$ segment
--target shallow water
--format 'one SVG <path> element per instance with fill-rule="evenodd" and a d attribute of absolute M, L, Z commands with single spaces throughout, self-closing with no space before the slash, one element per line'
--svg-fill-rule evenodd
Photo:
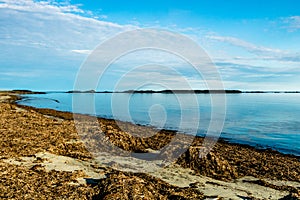
<path fill-rule="evenodd" d="M 200 135 L 205 135 L 207 131 L 211 119 L 212 107 L 216 116 L 222 117 L 222 110 L 216 105 L 212 105 L 211 96 L 208 94 L 162 94 L 158 93 L 152 94 L 137 94 L 115 93 L 79 94 L 55 93 L 46 93 L 48 94 L 29 95 L 25 95 L 20 104 L 32 106 L 40 108 L 49 108 L 64 111 L 73 111 L 108 118 L 112 118 L 144 125 L 152 125 L 156 127 L 182 131 L 188 133 L 195 131 Z M 236 142 L 266 148 L 270 147 L 279 151 L 300 156 L 300 94 L 266 93 L 259 94 L 243 93 L 241 94 L 226 94 L 226 117 L 221 137 L 232 142 Z"/>

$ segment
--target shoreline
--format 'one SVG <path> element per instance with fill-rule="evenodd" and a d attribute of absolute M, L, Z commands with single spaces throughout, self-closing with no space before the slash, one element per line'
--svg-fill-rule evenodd
<path fill-rule="evenodd" d="M 228 190 L 230 195 L 239 194 L 248 194 L 242 191 L 235 190 L 234 187 L 241 187 L 248 184 L 259 188 L 255 189 L 261 192 L 262 188 L 278 197 L 284 197 L 299 194 L 300 182 L 300 166 L 299 157 L 284 154 L 271 150 L 260 150 L 247 145 L 235 144 L 231 144 L 225 141 L 218 141 L 212 152 L 206 158 L 200 159 L 195 149 L 191 148 L 185 153 L 172 165 L 163 169 L 163 173 L 144 174 L 127 172 L 116 171 L 112 168 L 105 166 L 97 167 L 105 176 L 101 177 L 97 183 L 92 187 L 88 184 L 79 184 L 82 190 L 95 191 L 100 199 L 104 194 L 94 188 L 97 188 L 107 192 L 107 196 L 112 188 L 122 180 L 126 182 L 130 180 L 129 188 L 119 191 L 118 195 L 124 195 L 131 187 L 140 187 L 140 180 L 151 184 L 155 183 L 159 188 L 152 185 L 153 189 L 160 191 L 161 197 L 171 195 L 175 195 L 172 191 L 177 190 L 179 196 L 187 198 L 188 195 L 192 195 L 190 199 L 203 199 L 214 196 L 222 197 L 222 187 Z M 8 103 L 0 103 L 2 110 L 2 118 L 8 122 L 1 125 L 2 133 L 6 133 L 16 140 L 18 145 L 8 146 L 6 144 L 12 138 L 1 138 L 5 141 L 1 150 L 8 155 L 0 157 L 1 164 L 7 167 L 6 171 L 13 169 L 11 165 L 7 166 L 1 161 L 10 159 L 11 163 L 24 163 L 33 167 L 37 166 L 29 162 L 29 157 L 35 154 L 35 158 L 50 160 L 55 163 L 60 159 L 76 159 L 76 162 L 92 162 L 92 156 L 85 150 L 80 141 L 72 123 L 73 114 L 54 110 L 20 106 L 11 102 L 18 98 L 14 94 L 13 99 L 3 99 Z M 165 130 L 159 132 L 158 136 L 144 139 L 136 139 L 118 129 L 114 120 L 110 120 L 99 118 L 98 120 L 106 127 L 105 135 L 117 146 L 127 151 L 140 152 L 146 152 L 150 150 L 156 150 L 168 142 L 170 138 L 176 132 Z M 15 135 L 17 130 L 12 130 L 4 127 L 9 126 L 18 118 L 20 122 L 14 125 L 15 128 L 21 126 L 20 124 L 25 123 L 24 128 L 20 127 L 22 131 L 33 137 L 41 138 L 42 144 L 27 140 L 28 145 L 20 149 L 19 146 L 23 142 L 17 138 L 25 136 L 21 135 Z M 145 130 L 149 131 L 152 127 L 138 126 L 130 123 L 120 122 L 122 124 L 128 126 L 130 130 Z M 43 134 L 48 131 L 47 137 L 35 134 L 28 130 L 28 126 L 33 129 L 44 130 Z M 193 143 L 192 147 L 200 146 L 203 138 L 197 137 Z M 251 190 L 249 194 L 243 197 L 251 197 L 259 199 L 260 195 Z M 40 161 L 40 167 L 49 167 L 48 161 Z M 164 193 L 160 187 L 168 188 Z M 37 124 L 31 118 L 41 122 Z M 11 114 L 14 119 L 8 120 Z M 44 149 L 44 154 L 38 153 Z M 58 159 L 55 155 L 63 156 Z M 178 174 L 173 174 L 174 169 Z M 55 173 L 52 171 L 44 173 Z M 228 195 L 222 198 L 229 198 Z M 184 190 L 179 189 L 184 186 Z M 298 183 L 298 186 L 292 185 Z M 58 141 L 53 143 L 50 141 Z M 212 188 L 216 188 L 215 192 Z M 113 180 L 120 180 L 116 182 Z"/>
<path fill-rule="evenodd" d="M 260 151 L 268 151 L 277 152 L 281 154 L 293 157 L 300 159 L 300 151 L 297 155 L 292 153 L 290 149 L 279 149 L 273 148 L 267 145 L 261 145 L 254 143 L 250 143 L 246 141 L 243 141 L 231 140 L 220 135 L 220 137 L 217 141 L 221 143 L 223 142 L 223 143 L 243 146 L 247 148 L 253 148 Z M 48 108 L 38 108 L 36 107 L 19 104 L 17 103 L 22 100 L 23 97 L 19 96 L 19 99 L 15 102 L 14 103 L 21 107 L 23 107 L 26 109 L 32 109 L 43 114 L 47 114 L 52 115 L 58 117 L 62 117 L 66 119 L 73 119 L 73 113 L 69 111 L 62 111 L 54 109 Z M 130 125 L 134 125 L 155 129 L 157 129 L 157 127 L 145 124 L 135 124 L 131 122 L 102 117 L 100 116 L 95 116 L 84 114 L 78 113 L 74 113 L 77 115 L 81 115 L 86 116 L 95 117 L 101 120 L 109 120 L 116 121 L 122 123 L 129 123 Z M 166 128 L 168 129 L 160 129 L 162 130 L 171 132 L 176 133 L 180 133 L 176 130 L 174 129 L 170 129 Z M 270 93 L 268 92 L 255 91 L 253 92 L 244 92 L 244 91 L 241 93 L 256 93 L 254 92 L 263 93 Z M 31 93 L 24 93 L 27 94 L 42 94 L 39 92 L 33 92 Z M 196 135 L 192 137 L 204 138 L 204 137 L 200 135 Z M 89 91 L 84 91 L 82 92 L 73 92 L 76 93 L 86 93 Z M 188 133 L 188 132 L 182 132 L 182 134 L 190 135 Z M 65 93 L 71 93 L 69 92 L 62 92 Z M 53 101 L 57 101 L 54 98 Z M 93 93 L 97 93 L 99 92 L 95 92 Z M 278 92 L 273 92 L 276 93 Z M 287 92 L 282 92 L 285 93 Z M 293 93 L 295 92 L 290 92 Z M 206 93 L 201 93 L 204 94 Z"/>
<path fill-rule="evenodd" d="M 285 153 L 267 146 L 258 145 L 254 145 L 232 141 L 228 139 L 221 137 L 216 142 L 231 145 L 240 146 L 246 148 L 263 152 L 265 151 L 279 154 L 290 157 L 295 158 L 300 160 L 300 154 L 299 156 L 291 153 Z M 33 110 L 42 114 L 64 119 L 71 120 L 73 119 L 73 113 L 68 111 L 63 111 L 47 108 L 39 108 L 31 106 L 23 105 L 16 103 L 17 106 L 25 109 L 29 109 Z M 154 126 L 141 124 L 135 124 L 131 122 L 119 120 L 115 120 L 115 119 L 96 116 L 91 116 L 86 114 L 76 113 L 74 114 L 79 115 L 80 115 L 88 117 L 96 118 L 99 120 L 116 121 L 116 122 L 129 124 L 133 126 L 139 126 L 156 130 L 158 130 L 158 128 Z M 177 133 L 186 135 L 191 136 L 186 132 L 179 132 L 173 129 L 161 129 L 159 130 L 165 131 L 176 134 Z M 195 135 L 197 136 L 192 136 L 200 139 L 204 139 L 204 137 L 200 135 Z"/>
<path fill-rule="evenodd" d="M 250 150 L 251 151 L 255 151 L 263 153 L 266 152 L 284 156 L 291 158 L 300 159 L 300 156 L 288 153 L 284 153 L 274 149 L 268 147 L 264 147 L 258 148 L 260 147 L 248 144 L 245 144 L 239 143 L 232 141 L 227 140 L 224 138 L 219 138 L 217 142 L 218 143 L 220 143 L 224 145 L 228 145 L 245 148 Z M 69 120 L 73 120 L 73 116 L 75 114 L 71 112 L 65 111 L 61 111 L 53 109 L 45 108 L 38 108 L 31 106 L 22 105 L 18 104 L 14 99 L 13 103 L 17 105 L 17 106 L 28 110 L 28 109 L 33 110 L 42 114 L 54 117 L 61 118 Z M 157 127 L 146 125 L 139 124 L 135 124 L 131 122 L 124 121 L 107 118 L 95 116 L 85 115 L 87 114 L 74 113 L 77 115 L 78 115 L 85 117 L 89 117 L 96 118 L 100 121 L 103 120 L 110 122 L 116 122 L 121 123 L 128 124 L 131 126 L 136 126 L 148 128 L 156 130 L 158 128 Z M 165 129 L 161 129 L 161 131 L 163 131 L 167 133 L 172 135 L 175 134 L 183 134 L 191 137 L 188 133 L 180 133 L 175 130 Z M 197 139 L 203 140 L 205 138 L 204 137 L 197 135 L 196 136 L 191 136 Z M 16 100 L 18 101 L 22 100 L 22 97 L 17 95 Z M 41 94 L 38 92 L 32 92 L 32 94 Z"/>

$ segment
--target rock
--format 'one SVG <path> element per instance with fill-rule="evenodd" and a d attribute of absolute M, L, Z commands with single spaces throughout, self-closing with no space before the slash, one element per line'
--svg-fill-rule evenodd
<path fill-rule="evenodd" d="M 215 152 L 210 151 L 206 156 L 202 157 L 199 156 L 199 148 L 191 147 L 190 147 L 188 151 L 183 156 L 178 159 L 177 163 L 190 168 L 202 175 L 211 177 L 216 178 L 222 180 L 230 180 L 238 177 L 238 175 L 235 168 L 231 165 L 217 153 Z"/>
<path fill-rule="evenodd" d="M 129 173 L 114 171 L 108 175 L 108 178 L 100 180 L 98 185 L 100 193 L 93 198 L 96 199 L 102 199 L 106 200 L 115 199 L 122 199 L 126 200 L 133 199 L 188 199 L 204 199 L 203 194 L 196 189 L 190 188 L 182 188 L 171 185 L 159 179 L 146 174 L 140 173 L 135 174 L 133 173 Z"/>

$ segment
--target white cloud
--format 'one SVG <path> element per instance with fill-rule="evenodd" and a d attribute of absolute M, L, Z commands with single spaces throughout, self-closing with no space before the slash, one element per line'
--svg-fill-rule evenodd
<path fill-rule="evenodd" d="M 1 77 L 2 76 L 15 77 L 23 78 L 21 77 L 31 77 L 31 78 L 39 76 L 39 73 L 35 72 L 26 72 L 22 71 L 24 72 L 0 72 Z"/>
<path fill-rule="evenodd" d="M 252 53 L 259 55 L 261 54 L 266 55 L 282 53 L 287 53 L 284 51 L 279 49 L 275 49 L 261 46 L 258 46 L 240 39 L 232 37 L 213 36 L 207 36 L 207 38 L 214 40 L 220 41 L 221 42 L 225 42 L 231 44 L 235 46 L 241 47 Z"/>
<path fill-rule="evenodd" d="M 74 5 L 63 5 L 55 3 L 45 2 L 35 2 L 31 0 L 20 1 L 12 0 L 2 0 L 0 4 L 0 33 L 1 43 L 16 46 L 26 46 L 38 48 L 48 48 L 49 50 L 53 50 L 69 52 L 75 49 L 92 49 L 101 42 L 110 37 L 120 32 L 135 28 L 129 25 L 121 25 L 109 22 L 102 21 L 91 18 L 84 17 L 78 14 L 86 12 Z"/>
<path fill-rule="evenodd" d="M 300 53 L 296 52 L 291 52 L 284 50 L 266 47 L 264 46 L 256 45 L 252 43 L 233 37 L 227 37 L 221 36 L 209 35 L 205 37 L 212 40 L 220 41 L 219 42 L 227 43 L 234 46 L 239 47 L 257 56 L 255 57 L 257 58 L 252 58 L 250 59 L 237 56 L 235 60 L 255 60 L 257 63 L 257 59 L 264 60 L 273 60 L 285 62 L 300 62 Z"/>
<path fill-rule="evenodd" d="M 93 51 L 91 50 L 72 50 L 70 51 L 75 53 L 82 54 L 86 54 L 87 55 L 91 53 Z"/>
<path fill-rule="evenodd" d="M 42 11 L 45 13 L 61 12 L 78 13 L 84 13 L 87 12 L 83 10 L 78 7 L 78 5 L 72 5 L 66 2 L 60 2 L 62 3 L 57 2 L 47 1 L 40 1 L 40 2 L 29 0 L 1 0 L 0 3 L 0 8 L 12 9 L 26 11 L 34 12 L 38 12 Z"/>
<path fill-rule="evenodd" d="M 25 87 L 38 89 L 51 88 L 55 90 L 60 89 L 69 89 L 73 87 L 75 75 L 85 58 L 85 54 L 96 47 L 100 43 L 121 32 L 136 28 L 130 25 L 122 25 L 88 17 L 91 13 L 81 9 L 76 5 L 71 5 L 68 3 L 57 3 L 54 1 L 44 1 L 44 2 L 29 0 L 0 0 L 0 60 L 1 80 L 0 85 L 8 87 Z M 33 78 L 33 73 L 24 73 L 27 72 L 34 72 L 38 70 L 39 74 Z"/>
<path fill-rule="evenodd" d="M 292 17 L 283 18 L 283 23 L 285 24 L 284 28 L 288 29 L 289 31 L 293 31 L 292 32 L 297 30 L 300 29 L 300 16 L 290 16 Z"/>

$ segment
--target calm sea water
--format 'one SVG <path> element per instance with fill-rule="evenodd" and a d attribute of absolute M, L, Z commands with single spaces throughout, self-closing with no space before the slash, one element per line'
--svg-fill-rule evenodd
<path fill-rule="evenodd" d="M 49 108 L 64 111 L 72 111 L 72 105 L 73 94 L 78 99 L 82 99 L 82 103 L 76 111 L 81 113 L 95 115 L 107 118 L 112 118 L 144 125 L 152 125 L 157 127 L 183 131 L 187 133 L 194 128 L 195 120 L 198 120 L 200 125 L 196 128 L 199 135 L 205 134 L 211 119 L 211 96 L 208 94 L 196 94 L 198 105 L 190 102 L 192 98 L 191 94 L 132 94 L 134 95 L 120 93 L 116 94 L 107 93 L 85 94 L 48 93 L 49 94 L 29 95 L 25 95 L 24 100 L 18 103 L 41 108 Z M 264 148 L 272 148 L 284 153 L 288 153 L 300 156 L 300 94 L 280 94 L 268 93 L 258 94 L 244 93 L 242 94 L 226 94 L 226 117 L 221 137 L 231 142 L 241 143 Z M 95 106 L 95 112 L 92 111 L 91 106 Z M 198 119 L 198 111 L 201 115 Z M 185 122 L 180 124 L 183 120 Z"/>

